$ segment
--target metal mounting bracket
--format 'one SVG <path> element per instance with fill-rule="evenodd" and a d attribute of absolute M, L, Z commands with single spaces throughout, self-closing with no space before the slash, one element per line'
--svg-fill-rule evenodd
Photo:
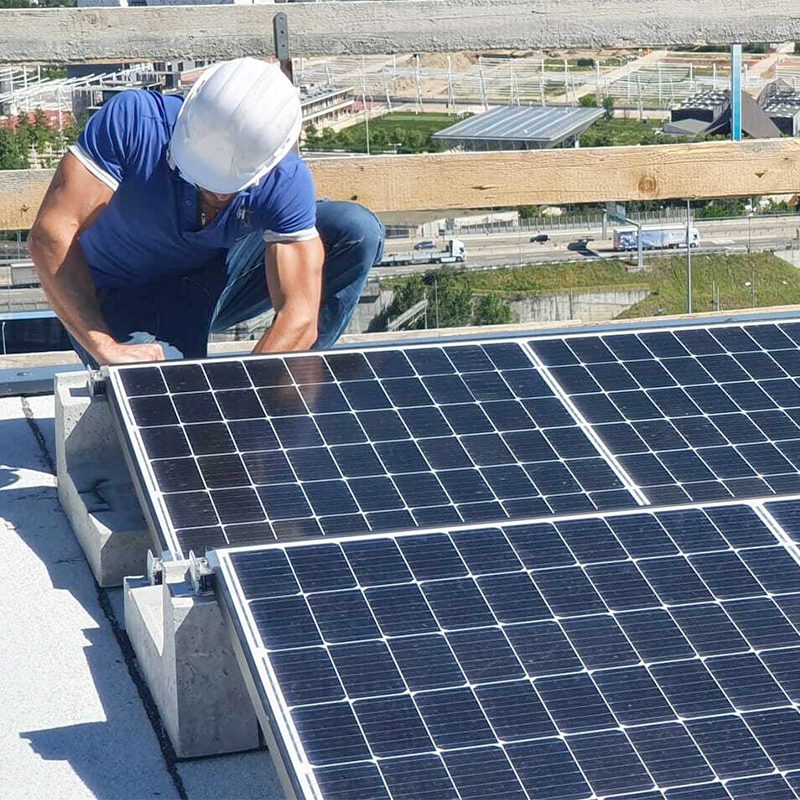
<path fill-rule="evenodd" d="M 164 572 L 164 568 L 162 560 L 154 555 L 153 550 L 148 550 L 147 557 L 146 573 L 150 585 L 161 585 L 163 582 Z"/>
<path fill-rule="evenodd" d="M 89 392 L 92 397 L 104 397 L 107 393 L 106 372 L 101 369 L 99 370 L 89 370 L 89 379 L 88 384 Z"/>
<path fill-rule="evenodd" d="M 195 556 L 194 552 L 190 550 L 189 557 L 189 572 L 194 594 L 199 595 L 210 594 L 214 592 L 215 578 L 214 572 L 207 559 L 208 558 Z"/>

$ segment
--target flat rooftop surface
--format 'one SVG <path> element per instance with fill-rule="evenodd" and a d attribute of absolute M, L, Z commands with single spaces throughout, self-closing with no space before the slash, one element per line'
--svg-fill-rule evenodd
<path fill-rule="evenodd" d="M 0 542 L 7 570 L 0 586 L 0 796 L 4 800 L 101 798 L 105 800 L 253 798 L 279 800 L 283 797 L 268 754 L 263 751 L 177 763 L 150 718 L 154 713 L 125 638 L 121 589 L 98 589 L 56 496 L 53 396 L 26 399 L 15 397 L 0 399 Z"/>

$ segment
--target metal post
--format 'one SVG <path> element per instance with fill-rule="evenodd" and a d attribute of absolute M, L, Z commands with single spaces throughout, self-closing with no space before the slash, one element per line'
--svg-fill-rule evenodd
<path fill-rule="evenodd" d="M 686 204 L 687 213 L 686 222 L 686 254 L 687 276 L 687 313 L 691 314 L 693 305 L 692 292 L 692 273 L 691 250 L 691 201 L 687 199 Z"/>
<path fill-rule="evenodd" d="M 544 61 L 542 61 L 542 70 L 540 74 L 540 103 L 542 107 L 546 107 L 546 93 L 545 84 L 544 65 Z"/>
<path fill-rule="evenodd" d="M 415 113 L 422 113 L 421 81 L 420 64 L 420 58 L 419 54 L 415 54 L 415 76 L 416 98 L 416 109 Z"/>
<path fill-rule="evenodd" d="M 595 79 L 596 81 L 595 96 L 598 107 L 601 103 L 600 94 L 601 78 L 601 74 L 599 60 L 595 58 Z"/>
<path fill-rule="evenodd" d="M 602 219 L 602 238 L 603 240 L 607 239 L 608 233 L 607 229 L 608 227 L 608 214 L 606 210 L 603 210 Z"/>
<path fill-rule="evenodd" d="M 289 49 L 288 17 L 284 12 L 278 12 L 273 19 L 273 33 L 275 54 L 281 69 L 289 80 L 294 83 L 292 60 Z M 293 145 L 293 153 L 299 153 L 299 139 Z"/>
<path fill-rule="evenodd" d="M 448 81 L 448 95 L 447 104 L 449 113 L 454 113 L 455 108 L 453 92 L 452 69 L 452 62 L 451 57 L 448 53 L 447 59 Z"/>
<path fill-rule="evenodd" d="M 370 156 L 370 142 L 369 119 L 369 110 L 367 105 L 366 90 L 366 84 L 365 73 L 362 68 L 361 80 L 362 84 L 362 100 L 364 108 L 365 120 L 366 150 L 366 154 Z"/>
<path fill-rule="evenodd" d="M 641 76 L 637 71 L 636 78 L 637 76 L 638 100 L 638 106 L 639 122 L 643 121 L 643 102 L 641 80 Z"/>
<path fill-rule="evenodd" d="M 662 103 L 662 66 L 660 61 L 657 66 L 658 82 L 658 97 L 659 105 L 663 104 Z"/>
<path fill-rule="evenodd" d="M 481 100 L 484 111 L 488 110 L 487 96 L 486 89 L 484 72 L 483 67 L 482 56 L 479 55 L 478 59 L 479 73 L 479 81 L 481 96 Z"/>
<path fill-rule="evenodd" d="M 276 57 L 284 74 L 293 82 L 292 60 L 289 51 L 288 17 L 284 12 L 278 12 L 273 19 L 273 29 L 275 52 Z"/>
<path fill-rule="evenodd" d="M 386 101 L 387 107 L 389 112 L 392 113 L 392 106 L 389 87 L 388 80 L 385 68 L 382 72 L 384 80 L 384 85 Z"/>
<path fill-rule="evenodd" d="M 731 94 L 730 114 L 731 118 L 731 141 L 741 141 L 742 137 L 742 112 L 741 105 L 742 97 L 741 76 L 742 48 L 741 44 L 733 44 L 731 47 L 731 84 L 730 88 Z"/>
<path fill-rule="evenodd" d="M 640 271 L 644 269 L 643 256 L 642 226 L 641 223 L 637 223 L 637 269 Z"/>

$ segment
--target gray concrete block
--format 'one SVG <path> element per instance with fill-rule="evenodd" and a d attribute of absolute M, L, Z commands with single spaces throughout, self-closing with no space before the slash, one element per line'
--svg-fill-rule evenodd
<path fill-rule="evenodd" d="M 186 573 L 187 562 L 172 562 L 165 571 L 163 585 L 152 585 L 145 578 L 126 578 L 124 587 L 126 631 L 165 728 L 179 759 L 243 751 L 259 747 L 258 723 L 232 646 L 231 635 L 213 595 L 193 595 Z"/>
<path fill-rule="evenodd" d="M 141 511 L 114 425 L 108 403 L 104 398 L 92 398 L 89 392 L 87 373 L 57 374 L 55 384 L 55 425 L 56 459 L 59 499 L 98 583 L 104 587 L 121 585 L 125 576 L 144 573 L 147 551 L 152 545 L 151 535 Z"/>

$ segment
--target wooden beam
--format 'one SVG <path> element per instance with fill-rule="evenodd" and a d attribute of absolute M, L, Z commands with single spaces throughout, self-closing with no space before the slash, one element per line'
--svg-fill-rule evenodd
<path fill-rule="evenodd" d="M 490 153 L 447 153 L 411 156 L 382 156 L 309 160 L 320 196 L 357 201 L 377 212 L 499 207 L 504 206 L 689 198 L 693 199 L 793 193 L 800 187 L 800 139 L 771 139 L 739 143 L 717 142 L 631 147 L 588 148 Z M 48 171 L 0 171 L 0 229 L 29 228 L 52 173 Z"/>
<path fill-rule="evenodd" d="M 33 9 L 0 11 L 0 63 L 68 63 L 160 59 L 183 57 L 219 59 L 272 53 L 271 23 L 276 10 L 288 14 L 293 56 L 505 49 L 658 46 L 774 42 L 800 39 L 800 18 L 795 0 L 626 0 L 370 0 L 360 2 L 288 3 L 279 5 L 163 6 L 127 8 Z"/>
<path fill-rule="evenodd" d="M 0 230 L 25 230 L 30 228 L 34 220 L 45 191 L 53 174 L 53 170 L 10 170 L 0 172 Z"/>

